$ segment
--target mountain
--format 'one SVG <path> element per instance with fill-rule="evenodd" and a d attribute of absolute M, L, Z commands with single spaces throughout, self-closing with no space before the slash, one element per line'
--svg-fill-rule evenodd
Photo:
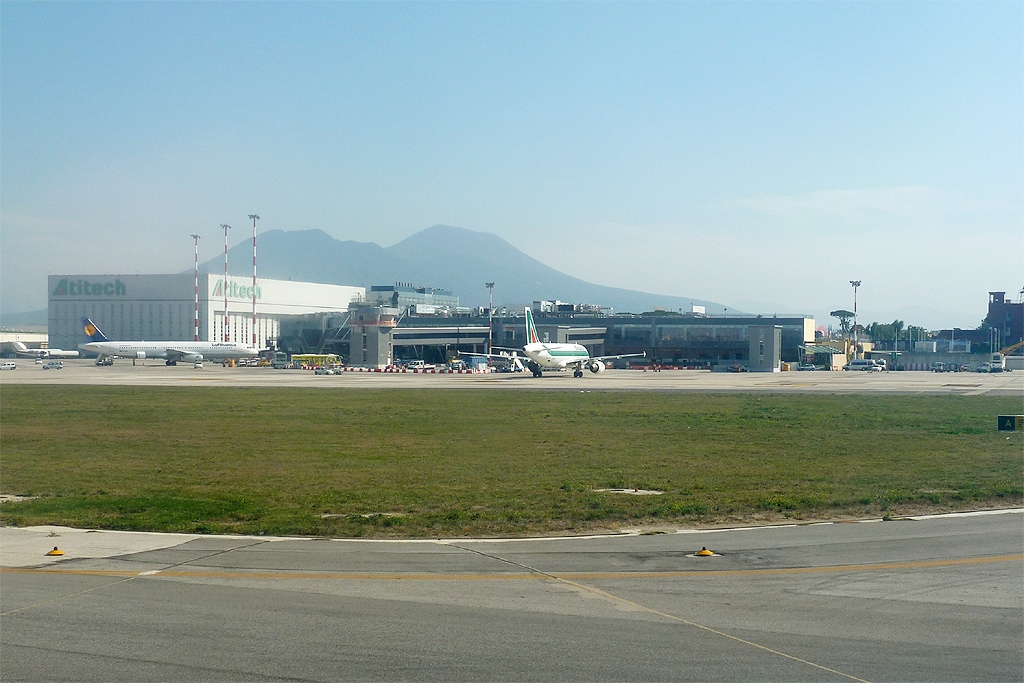
<path fill-rule="evenodd" d="M 525 254 L 498 236 L 445 225 L 435 225 L 386 248 L 373 243 L 336 240 L 320 230 L 285 231 L 275 230 L 260 234 L 258 244 L 258 275 L 272 279 L 292 280 L 356 286 L 390 285 L 396 282 L 409 282 L 415 285 L 450 289 L 464 306 L 485 306 L 489 300 L 485 282 L 495 281 L 494 304 L 498 305 L 557 299 L 566 302 L 596 304 L 613 308 L 617 312 L 642 312 L 660 308 L 690 311 L 691 304 L 704 305 L 709 313 L 722 313 L 725 307 L 715 302 L 647 293 L 589 283 L 562 273 Z M 228 250 L 229 273 L 240 276 L 251 275 L 251 242 L 245 241 Z M 201 272 L 223 273 L 223 258 L 214 258 L 200 265 Z"/>

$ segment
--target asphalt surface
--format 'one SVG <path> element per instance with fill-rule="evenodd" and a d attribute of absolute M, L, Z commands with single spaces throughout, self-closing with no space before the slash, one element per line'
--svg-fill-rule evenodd
<path fill-rule="evenodd" d="M 133 361 L 120 359 L 111 367 L 97 367 L 88 359 L 67 360 L 63 370 L 42 370 L 42 366 L 20 360 L 15 370 L 0 372 L 0 386 L 11 384 L 74 384 L 142 386 L 265 386 L 334 388 L 343 387 L 592 390 L 628 390 L 735 392 L 766 391 L 770 392 L 947 394 L 1024 396 L 1024 372 L 984 373 L 941 373 L 914 371 L 884 373 L 850 372 L 714 373 L 695 370 L 668 370 L 657 372 L 630 370 L 609 370 L 596 374 L 586 372 L 584 378 L 574 379 L 571 372 L 551 372 L 538 379 L 527 373 L 462 374 L 436 374 L 369 372 L 346 372 L 338 376 L 317 375 L 307 370 L 277 370 L 253 367 L 228 368 L 208 362 L 200 370 L 187 363 L 168 368 L 160 360 Z"/>
<path fill-rule="evenodd" d="M 0 680 L 86 681 L 246 680 L 571 681 L 1024 681 L 1024 514 L 1016 510 L 868 523 L 827 524 L 568 539 L 381 541 L 202 537 L 52 529 L 0 529 Z M 67 555 L 46 559 L 43 552 L 57 544 Z M 703 546 L 717 555 L 694 557 Z"/>

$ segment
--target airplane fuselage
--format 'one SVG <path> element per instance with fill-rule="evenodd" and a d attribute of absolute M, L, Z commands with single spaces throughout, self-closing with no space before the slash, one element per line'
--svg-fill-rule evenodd
<path fill-rule="evenodd" d="M 587 349 L 580 344 L 562 343 L 531 343 L 523 347 L 523 353 L 540 366 L 546 368 L 565 368 L 571 366 L 580 366 L 590 359 L 590 355 Z"/>
<path fill-rule="evenodd" d="M 23 342 L 14 342 L 14 351 L 18 355 L 36 358 L 76 358 L 80 355 L 78 351 L 66 351 L 62 349 L 55 348 L 51 349 L 47 348 L 38 349 L 28 348 Z"/>
<path fill-rule="evenodd" d="M 242 343 L 230 342 L 206 342 L 184 341 L 151 342 L 137 341 L 106 341 L 104 342 L 90 342 L 79 346 L 84 350 L 104 356 L 112 356 L 126 358 L 157 358 L 192 361 L 196 360 L 253 357 L 259 355 L 256 350 Z"/>

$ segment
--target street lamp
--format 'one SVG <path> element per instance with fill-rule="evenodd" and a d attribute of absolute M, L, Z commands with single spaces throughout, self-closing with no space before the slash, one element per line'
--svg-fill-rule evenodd
<path fill-rule="evenodd" d="M 198 243 L 201 236 L 197 234 L 193 234 L 190 236 L 194 239 L 195 247 L 195 287 L 194 332 L 194 341 L 199 341 L 199 335 L 198 290 Z"/>
<path fill-rule="evenodd" d="M 253 221 L 253 272 L 252 295 L 252 348 L 257 350 L 256 313 L 256 288 L 257 284 L 256 273 L 256 256 L 257 252 L 256 245 L 256 221 L 261 217 L 256 214 L 251 214 L 247 216 Z"/>
<path fill-rule="evenodd" d="M 493 341 L 492 339 L 493 315 L 493 289 L 495 285 L 495 282 L 488 282 L 484 285 L 489 289 L 489 296 L 488 317 L 489 321 L 488 332 L 488 347 L 487 352 L 490 353 Z"/>
<path fill-rule="evenodd" d="M 858 341 L 857 326 L 857 290 L 861 284 L 861 280 L 851 280 L 850 283 L 853 286 L 854 292 L 854 359 L 857 359 L 857 345 Z"/>
<path fill-rule="evenodd" d="M 229 342 L 228 321 L 228 232 L 231 226 L 226 224 L 220 224 L 224 231 L 224 278 L 222 286 L 224 297 L 224 313 L 222 322 L 223 330 L 223 342 Z"/>

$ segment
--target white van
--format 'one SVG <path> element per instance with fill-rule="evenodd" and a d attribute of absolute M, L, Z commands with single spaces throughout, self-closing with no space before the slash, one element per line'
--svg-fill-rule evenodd
<path fill-rule="evenodd" d="M 16 361 L 4 361 L 0 366 L 0 370 L 12 370 L 16 369 Z"/>
<path fill-rule="evenodd" d="M 878 363 L 872 359 L 855 359 L 850 361 L 847 365 L 843 367 L 843 371 L 865 371 L 880 372 L 884 370 L 884 365 Z"/>

